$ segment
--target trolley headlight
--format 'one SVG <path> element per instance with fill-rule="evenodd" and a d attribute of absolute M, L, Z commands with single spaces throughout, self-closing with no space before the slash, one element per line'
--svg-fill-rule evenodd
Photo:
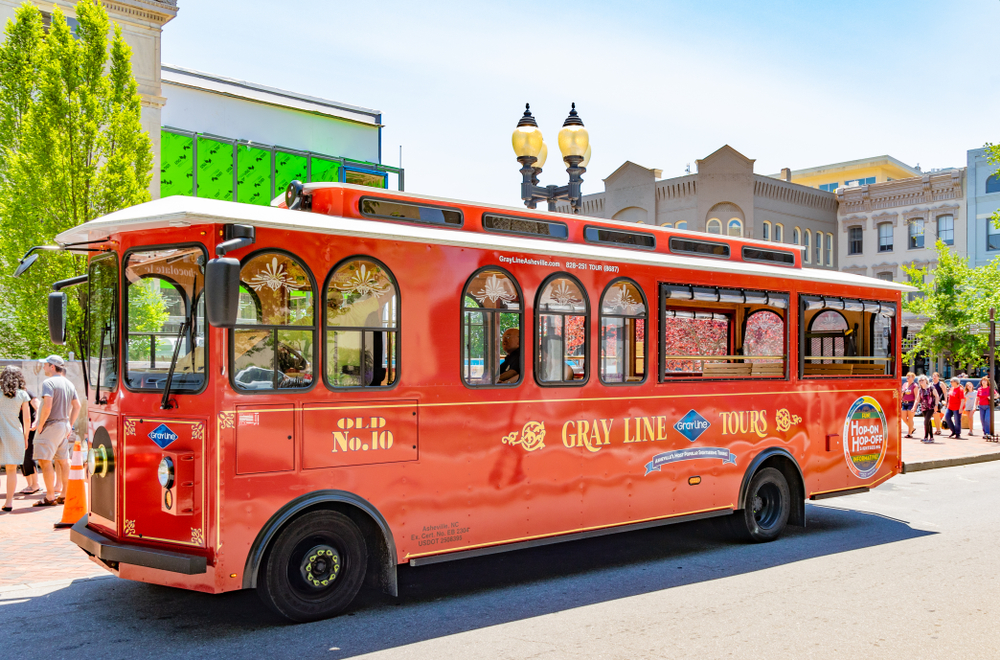
<path fill-rule="evenodd" d="M 173 486 L 175 479 L 175 468 L 173 460 L 169 457 L 163 457 L 159 464 L 157 474 L 160 485 L 164 488 L 169 489 Z"/>
<path fill-rule="evenodd" d="M 112 461 L 110 460 L 106 446 L 101 445 L 96 447 L 91 446 L 87 454 L 88 469 L 91 476 L 103 477 L 107 475 L 110 470 Z"/>

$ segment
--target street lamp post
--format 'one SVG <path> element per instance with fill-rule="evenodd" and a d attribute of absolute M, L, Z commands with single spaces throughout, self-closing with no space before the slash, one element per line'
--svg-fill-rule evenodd
<path fill-rule="evenodd" d="M 554 211 L 557 200 L 568 200 L 574 213 L 580 213 L 582 176 L 590 159 L 591 152 L 588 133 L 576 111 L 574 104 L 558 135 L 558 143 L 569 178 L 568 186 L 540 186 L 538 177 L 546 160 L 548 151 L 536 121 L 530 112 L 530 105 L 526 103 L 526 108 L 512 136 L 512 144 L 518 161 L 522 167 L 521 197 L 527 207 L 533 209 L 539 201 L 547 202 L 549 211 Z"/>

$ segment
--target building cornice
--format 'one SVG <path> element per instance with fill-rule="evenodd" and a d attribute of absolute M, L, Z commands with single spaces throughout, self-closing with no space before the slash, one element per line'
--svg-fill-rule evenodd
<path fill-rule="evenodd" d="M 177 15 L 178 9 L 176 0 L 103 0 L 103 4 L 109 12 L 140 20 L 148 21 L 162 26 L 171 20 Z"/>
<path fill-rule="evenodd" d="M 965 168 L 942 172 L 888 182 L 849 188 L 839 188 L 836 194 L 839 204 L 839 213 L 845 215 L 857 213 L 868 213 L 885 209 L 931 203 L 963 198 L 963 183 Z"/>

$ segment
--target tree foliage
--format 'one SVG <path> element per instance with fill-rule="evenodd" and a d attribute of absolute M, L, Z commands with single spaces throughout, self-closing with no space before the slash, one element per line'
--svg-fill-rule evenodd
<path fill-rule="evenodd" d="M 976 331 L 976 326 L 989 319 L 984 313 L 983 301 L 986 297 L 987 270 L 995 270 L 995 263 L 979 269 L 971 268 L 967 259 L 962 258 L 939 239 L 935 245 L 937 264 L 931 279 L 927 268 L 901 267 L 910 279 L 910 284 L 918 288 L 920 295 L 904 302 L 904 310 L 926 318 L 926 322 L 916 335 L 914 347 L 907 353 L 906 360 L 913 361 L 919 353 L 938 355 L 953 365 L 967 365 L 974 367 L 982 364 L 982 356 L 987 349 L 988 335 Z"/>
<path fill-rule="evenodd" d="M 52 282 L 85 273 L 86 257 L 63 252 L 46 254 L 26 273 L 16 280 L 10 276 L 20 256 L 33 245 L 50 244 L 58 233 L 118 209 L 147 201 L 152 164 L 151 141 L 141 128 L 141 102 L 131 67 L 131 50 L 122 37 L 121 27 L 115 24 L 109 48 L 110 20 L 98 0 L 80 0 L 76 6 L 77 30 L 75 39 L 60 9 L 54 6 L 48 35 L 43 32 L 40 11 L 26 1 L 6 27 L 6 40 L 0 47 L 0 292 L 11 307 L 0 310 L 0 355 L 15 358 L 60 351 L 48 341 L 45 298 Z M 70 288 L 69 327 L 81 328 L 85 286 Z M 81 351 L 75 335 L 69 333 L 68 349 Z"/>

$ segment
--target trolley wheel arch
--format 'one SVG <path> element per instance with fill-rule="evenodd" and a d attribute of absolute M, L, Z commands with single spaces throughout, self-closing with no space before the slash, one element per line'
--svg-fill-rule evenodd
<path fill-rule="evenodd" d="M 242 585 L 243 589 L 255 589 L 258 585 L 258 578 L 268 552 L 281 532 L 302 515 L 311 511 L 324 510 L 336 511 L 345 515 L 360 529 L 368 547 L 368 562 L 364 586 L 375 587 L 392 596 L 398 596 L 398 586 L 396 568 L 396 549 L 392 533 L 385 519 L 373 505 L 362 497 L 346 491 L 334 490 L 319 490 L 301 496 L 290 501 L 275 513 L 259 532 L 251 547 L 246 561 Z"/>
<path fill-rule="evenodd" d="M 806 495 L 803 475 L 800 467 L 794 457 L 786 449 L 779 447 L 770 447 L 757 454 L 749 465 L 744 474 L 740 489 L 736 510 L 741 510 L 745 507 L 750 484 L 754 476 L 759 470 L 770 467 L 779 470 L 787 482 L 792 501 L 787 524 L 806 527 L 805 501 Z"/>

